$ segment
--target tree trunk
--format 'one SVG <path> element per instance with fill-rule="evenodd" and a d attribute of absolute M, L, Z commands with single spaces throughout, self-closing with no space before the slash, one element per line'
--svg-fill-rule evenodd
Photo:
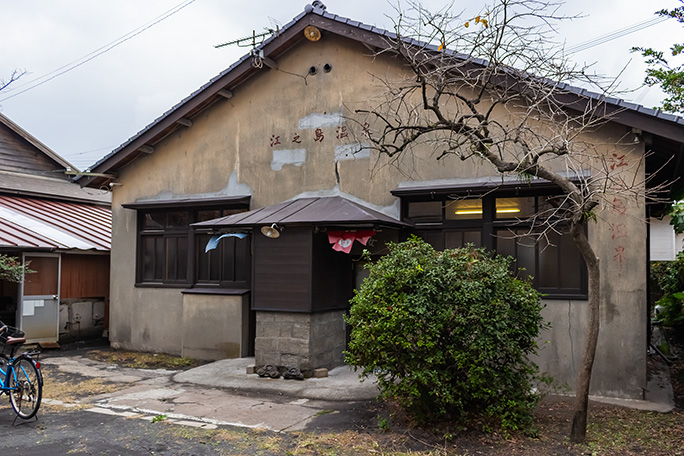
<path fill-rule="evenodd" d="M 586 438 L 589 390 L 593 365 L 595 358 L 600 326 L 600 279 L 599 260 L 589 242 L 582 225 L 573 223 L 570 232 L 586 264 L 588 273 L 588 300 L 587 331 L 585 347 L 582 362 L 578 376 L 577 382 L 575 403 L 570 438 L 572 442 L 584 442 Z"/>

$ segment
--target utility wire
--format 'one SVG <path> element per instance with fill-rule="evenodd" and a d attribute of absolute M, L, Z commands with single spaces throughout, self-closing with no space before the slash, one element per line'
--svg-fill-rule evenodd
<path fill-rule="evenodd" d="M 582 43 L 566 48 L 566 55 L 571 55 L 602 44 L 652 26 L 664 21 L 669 17 L 659 16 L 612 32 Z"/>
<path fill-rule="evenodd" d="M 197 0 L 184 0 L 184 1 L 163 13 L 151 21 L 136 29 L 82 57 L 53 71 L 17 87 L 13 88 L 7 89 L 8 93 L 30 84 L 30 86 L 26 88 L 1 99 L 0 102 L 2 102 L 24 93 L 56 78 L 88 62 L 122 44 L 149 29 L 155 25 L 170 17 L 196 1 Z"/>

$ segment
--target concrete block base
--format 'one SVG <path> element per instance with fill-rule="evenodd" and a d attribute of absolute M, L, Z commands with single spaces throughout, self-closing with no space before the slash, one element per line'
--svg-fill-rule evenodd
<path fill-rule="evenodd" d="M 328 377 L 328 369 L 322 368 L 317 368 L 319 369 L 314 369 L 313 373 L 313 377 L 316 378 L 324 378 Z"/>
<path fill-rule="evenodd" d="M 255 360 L 255 366 L 273 365 L 288 368 L 296 367 L 307 377 L 313 376 L 315 367 L 329 369 L 343 364 L 343 353 L 346 342 L 346 329 L 343 316 L 345 311 L 333 311 L 310 314 L 306 313 L 274 312 L 258 311 L 256 317 Z"/>

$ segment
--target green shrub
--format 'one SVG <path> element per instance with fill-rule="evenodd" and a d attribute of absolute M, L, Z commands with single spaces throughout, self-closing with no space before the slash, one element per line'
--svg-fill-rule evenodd
<path fill-rule="evenodd" d="M 680 252 L 673 262 L 663 262 L 652 265 L 652 274 L 656 279 L 663 296 L 655 303 L 662 309 L 657 317 L 665 326 L 679 327 L 684 326 L 684 252 Z"/>
<path fill-rule="evenodd" d="M 362 376 L 377 375 L 382 396 L 394 399 L 420 424 L 449 417 L 463 424 L 514 429 L 527 428 L 532 422 L 532 411 L 539 398 L 534 387 L 538 367 L 527 358 L 536 351 L 536 338 L 544 325 L 540 312 L 542 308 L 540 296 L 528 282 L 515 279 L 510 273 L 511 259 L 488 253 L 481 249 L 467 248 L 439 252 L 418 238 L 414 237 L 405 242 L 389 245 L 389 254 L 369 266 L 369 276 L 355 294 L 347 321 L 351 328 L 351 338 L 345 362 L 362 369 Z"/>
<path fill-rule="evenodd" d="M 9 256 L 4 254 L 0 254 L 0 280 L 4 280 L 17 283 L 22 281 L 25 274 L 36 272 L 28 268 L 28 262 L 26 265 L 22 265 L 18 259 L 19 258 Z"/>

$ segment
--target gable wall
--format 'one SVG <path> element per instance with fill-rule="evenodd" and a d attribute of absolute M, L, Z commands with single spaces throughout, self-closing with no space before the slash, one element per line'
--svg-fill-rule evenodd
<path fill-rule="evenodd" d="M 60 177 L 53 171 L 62 169 L 61 166 L 50 159 L 16 133 L 6 126 L 0 123 L 0 171 L 4 171 L 33 174 L 43 175 L 51 177 Z"/>
<path fill-rule="evenodd" d="M 210 196 L 252 193 L 252 209 L 274 204 L 307 192 L 340 190 L 397 214 L 397 200 L 388 192 L 403 181 L 485 177 L 497 174 L 477 159 L 464 162 L 452 157 L 438 162 L 431 150 L 393 160 L 364 152 L 357 159 L 344 159 L 344 150 L 357 138 L 364 141 L 358 124 L 341 120 L 340 115 L 350 116 L 357 109 L 375 103 L 382 84 L 376 77 L 399 77 L 401 71 L 389 57 L 371 57 L 364 46 L 325 34 L 319 43 L 304 42 L 277 61 L 280 71 L 266 70 L 233 90 L 234 98 L 218 102 L 193 119 L 192 127 L 183 129 L 156 145 L 154 153 L 140 158 L 123 170 L 113 193 L 112 304 L 111 342 L 116 346 L 180 353 L 180 332 L 167 330 L 181 320 L 182 298 L 179 290 L 135 288 L 135 212 L 119 205 L 142 199 L 205 195 Z M 589 224 L 590 239 L 599 252 L 604 281 L 601 342 L 592 388 L 600 394 L 637 398 L 645 385 L 645 280 L 646 236 L 642 196 L 615 193 L 597 212 L 597 222 Z M 540 365 L 562 382 L 571 386 L 583 349 L 583 321 L 586 310 L 585 302 L 548 301 L 545 314 L 557 330 L 544 334 Z M 565 159 L 557 160 L 556 169 L 577 171 L 591 167 L 593 176 L 613 166 L 628 180 L 643 183 L 643 143 L 615 147 L 607 145 L 623 138 L 627 130 L 619 126 L 606 126 L 586 138 L 599 145 L 576 169 L 568 168 Z M 348 138 L 336 138 L 343 126 L 347 126 Z M 318 74 L 306 76 L 310 66 L 317 66 Z M 322 70 L 326 63 L 333 67 L 328 74 Z M 324 138 L 316 142 L 316 127 Z"/>

